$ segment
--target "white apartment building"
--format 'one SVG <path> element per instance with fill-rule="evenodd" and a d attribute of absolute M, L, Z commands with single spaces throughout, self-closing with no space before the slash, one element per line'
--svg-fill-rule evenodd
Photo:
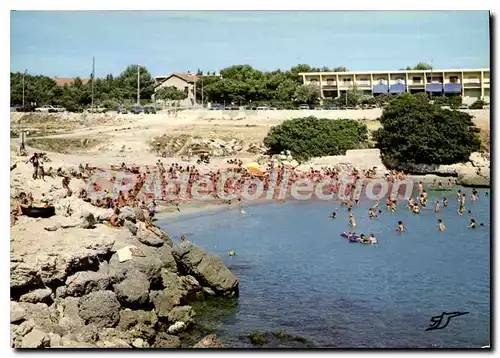
<path fill-rule="evenodd" d="M 375 71 L 331 72 L 314 72 L 300 73 L 304 84 L 314 84 L 319 86 L 322 99 L 339 97 L 355 86 L 359 90 L 368 94 L 378 95 L 386 93 L 392 94 L 405 93 L 429 92 L 434 96 L 460 94 L 464 103 L 470 104 L 476 100 L 481 99 L 489 103 L 490 91 L 490 68 L 483 69 L 421 70 Z"/>

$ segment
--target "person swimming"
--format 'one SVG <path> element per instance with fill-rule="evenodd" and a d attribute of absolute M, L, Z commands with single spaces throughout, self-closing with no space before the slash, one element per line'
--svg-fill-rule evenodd
<path fill-rule="evenodd" d="M 353 214 L 351 212 L 349 215 L 349 223 L 351 227 L 352 225 L 353 229 L 356 225 L 356 220 Z"/>
<path fill-rule="evenodd" d="M 415 203 L 412 209 L 413 214 L 419 214 L 420 210 L 420 208 L 418 204 L 416 203 Z"/>
<path fill-rule="evenodd" d="M 369 241 L 365 234 L 361 234 L 360 238 L 360 242 L 364 244 L 370 243 L 369 242 Z"/>
<path fill-rule="evenodd" d="M 441 232 L 445 230 L 446 228 L 442 220 L 443 219 L 438 219 L 438 228 L 440 232 L 441 230 Z"/>
<path fill-rule="evenodd" d="M 372 233 L 369 238 L 369 242 L 372 244 L 377 244 L 377 240 L 373 233 Z"/>
<path fill-rule="evenodd" d="M 434 210 L 436 213 L 439 212 L 440 212 L 440 208 L 439 201 L 436 201 L 435 207 Z"/>
<path fill-rule="evenodd" d="M 476 228 L 476 224 L 475 219 L 471 219 L 470 222 L 469 226 L 467 227 L 472 228 Z"/>
<path fill-rule="evenodd" d="M 404 225 L 402 221 L 398 221 L 398 225 L 397 230 L 398 232 L 402 232 L 406 231 L 406 227 Z"/>
<path fill-rule="evenodd" d="M 443 207 L 447 207 L 448 206 L 448 202 L 446 198 L 444 198 L 443 201 Z"/>
<path fill-rule="evenodd" d="M 369 208 L 368 213 L 370 219 L 373 219 L 377 217 L 377 216 L 374 209 L 373 208 Z"/>
<path fill-rule="evenodd" d="M 331 218 L 336 218 L 336 212 L 334 211 L 328 216 Z"/>

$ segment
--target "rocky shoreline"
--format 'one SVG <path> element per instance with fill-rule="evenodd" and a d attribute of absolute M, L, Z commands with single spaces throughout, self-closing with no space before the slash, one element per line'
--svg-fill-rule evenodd
<path fill-rule="evenodd" d="M 150 230 L 139 225 L 143 219 L 138 211 L 127 207 L 123 208 L 121 216 L 125 221 L 123 228 L 113 228 L 102 223 L 111 216 L 111 211 L 94 207 L 77 198 L 71 197 L 58 201 L 59 209 L 70 201 L 75 210 L 68 216 L 62 215 L 63 210 L 58 210 L 59 214 L 46 220 L 24 217 L 12 228 L 11 253 L 11 347 L 19 348 L 181 348 L 180 333 L 188 331 L 193 325 L 196 313 L 189 304 L 199 300 L 237 297 L 239 289 L 239 279 L 229 271 L 220 258 L 207 253 L 197 245 L 184 243 L 180 246 L 174 246 L 170 238 L 157 230 Z M 76 223 L 67 229 L 63 224 L 56 231 L 43 230 L 69 220 Z M 207 342 L 212 342 L 215 347 L 222 343 L 212 336 L 199 343 L 196 347 L 205 347 Z"/>

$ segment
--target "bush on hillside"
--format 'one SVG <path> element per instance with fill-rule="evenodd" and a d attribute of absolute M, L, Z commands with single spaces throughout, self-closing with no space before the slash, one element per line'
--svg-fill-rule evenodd
<path fill-rule="evenodd" d="M 480 149 L 481 141 L 477 134 L 479 130 L 474 124 L 469 114 L 453 110 L 442 109 L 438 106 L 430 104 L 424 96 L 414 96 L 405 94 L 391 100 L 384 110 L 380 120 L 382 126 L 373 134 L 381 153 L 382 160 L 389 169 L 408 170 L 412 164 L 451 164 L 467 161 L 471 153 Z"/>
<path fill-rule="evenodd" d="M 486 104 L 487 103 L 482 100 L 479 99 L 477 100 L 468 107 L 471 109 L 483 109 L 483 108 Z"/>
<path fill-rule="evenodd" d="M 264 140 L 264 143 L 268 149 L 268 154 L 278 154 L 288 149 L 297 161 L 304 161 L 314 157 L 337 155 L 344 155 L 345 151 L 351 149 L 364 148 L 367 146 L 368 132 L 366 125 L 354 120 L 342 119 L 343 120 L 320 119 L 312 117 L 297 118 L 288 120 L 277 126 L 272 127 Z"/>

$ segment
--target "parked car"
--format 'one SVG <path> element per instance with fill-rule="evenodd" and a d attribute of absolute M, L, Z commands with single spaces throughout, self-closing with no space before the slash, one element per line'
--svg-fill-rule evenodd
<path fill-rule="evenodd" d="M 147 114 L 156 114 L 156 108 L 153 106 L 149 105 L 144 107 L 144 113 Z"/>
<path fill-rule="evenodd" d="M 68 112 L 77 113 L 82 113 L 84 112 L 84 108 L 81 106 L 69 106 L 67 109 Z"/>
<path fill-rule="evenodd" d="M 298 109 L 301 110 L 308 110 L 310 109 L 309 105 L 305 104 L 300 104 L 302 105 L 299 105 Z"/>
<path fill-rule="evenodd" d="M 128 113 L 127 109 L 123 106 L 119 106 L 117 109 L 117 113 L 120 114 L 126 114 Z"/>
<path fill-rule="evenodd" d="M 24 106 L 18 106 L 14 107 L 14 111 L 19 112 L 31 112 L 35 111 L 35 106 L 31 105 L 26 105 Z"/>
<path fill-rule="evenodd" d="M 56 111 L 54 107 L 50 105 L 43 105 L 45 106 L 35 108 L 35 112 L 44 112 L 48 113 L 50 112 L 54 112 Z"/>
<path fill-rule="evenodd" d="M 224 105 L 218 104 L 216 104 L 212 106 L 211 105 L 210 110 L 223 110 L 225 109 Z"/>
<path fill-rule="evenodd" d="M 105 107 L 101 106 L 96 106 L 98 107 L 88 108 L 87 112 L 88 111 L 90 113 L 104 113 L 108 111 L 109 110 Z"/>
<path fill-rule="evenodd" d="M 138 114 L 143 112 L 143 107 L 142 109 L 139 105 L 135 105 L 131 107 L 131 112 L 134 114 Z"/>

